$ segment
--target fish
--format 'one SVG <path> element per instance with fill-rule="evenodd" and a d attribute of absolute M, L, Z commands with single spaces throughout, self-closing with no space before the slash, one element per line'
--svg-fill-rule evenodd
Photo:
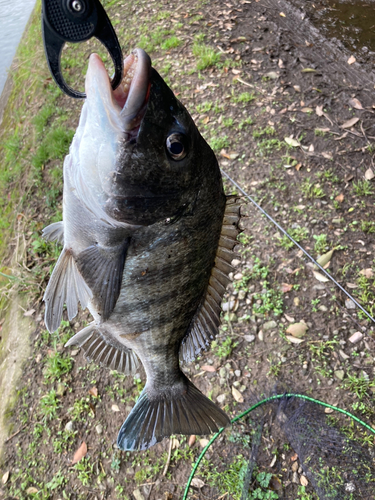
<path fill-rule="evenodd" d="M 225 195 L 219 166 L 215 154 L 199 132 L 191 116 L 153 66 L 149 57 L 142 49 L 135 49 L 124 61 L 124 77 L 121 85 L 113 92 L 104 64 L 97 54 L 91 54 L 85 82 L 86 95 L 77 129 L 64 164 L 63 220 L 44 228 L 43 235 L 47 240 L 61 242 L 63 247 L 44 294 L 46 327 L 51 333 L 59 327 L 65 303 L 69 320 L 76 316 L 79 306 L 90 311 L 94 320 L 65 344 L 80 346 L 88 359 L 126 374 L 135 374 L 141 362 L 148 376 L 143 391 L 119 431 L 117 443 L 121 450 L 144 450 L 172 434 L 207 435 L 229 424 L 229 416 L 200 391 L 183 372 L 182 365 L 191 361 L 208 348 L 218 333 L 222 299 L 230 279 L 240 225 L 241 211 L 239 197 Z"/>

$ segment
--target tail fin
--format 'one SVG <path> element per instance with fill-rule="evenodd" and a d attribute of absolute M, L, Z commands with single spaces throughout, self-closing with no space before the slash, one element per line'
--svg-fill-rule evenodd
<path fill-rule="evenodd" d="M 217 432 L 221 427 L 225 427 L 230 421 L 227 415 L 198 390 L 188 379 L 184 377 L 184 388 L 178 392 L 173 388 L 167 392 L 160 393 L 156 395 L 148 396 L 147 385 L 141 394 L 135 406 L 122 426 L 118 435 L 117 444 L 121 450 L 143 450 L 147 449 L 168 436 L 175 434 L 191 435 L 192 434 L 203 435 Z"/>

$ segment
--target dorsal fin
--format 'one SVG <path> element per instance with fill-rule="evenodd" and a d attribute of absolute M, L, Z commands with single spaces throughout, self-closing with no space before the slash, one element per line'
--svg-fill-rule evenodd
<path fill-rule="evenodd" d="M 221 233 L 215 260 L 215 264 L 212 270 L 205 296 L 204 297 L 199 308 L 192 321 L 188 331 L 182 342 L 180 350 L 180 357 L 183 362 L 191 362 L 202 350 L 206 350 L 218 332 L 220 321 L 221 303 L 226 287 L 230 281 L 229 274 L 234 270 L 231 264 L 232 260 L 239 256 L 232 251 L 238 243 L 237 236 L 240 232 L 239 224 L 241 217 L 240 209 L 241 205 L 237 196 L 231 196 L 227 198 Z"/>

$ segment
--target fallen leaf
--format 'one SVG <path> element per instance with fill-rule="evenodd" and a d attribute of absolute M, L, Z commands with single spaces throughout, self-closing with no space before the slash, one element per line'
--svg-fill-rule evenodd
<path fill-rule="evenodd" d="M 306 476 L 302 475 L 300 477 L 300 482 L 302 486 L 306 486 L 310 483 L 308 483 L 308 478 L 307 480 Z"/>
<path fill-rule="evenodd" d="M 196 435 L 191 435 L 189 438 L 188 444 L 190 448 L 191 447 L 195 444 L 196 439 Z"/>
<path fill-rule="evenodd" d="M 341 128 L 345 129 L 350 128 L 356 124 L 359 120 L 359 117 L 353 117 L 345 122 L 341 127 Z"/>
<path fill-rule="evenodd" d="M 194 487 L 201 489 L 205 484 L 201 479 L 197 478 L 194 477 L 191 482 L 191 485 Z"/>
<path fill-rule="evenodd" d="M 320 105 L 316 106 L 316 113 L 318 116 L 322 116 L 324 115 L 323 106 L 323 105 L 318 106 Z"/>
<path fill-rule="evenodd" d="M 309 107 L 303 107 L 301 110 L 301 112 L 306 113 L 312 113 L 313 111 L 313 109 Z"/>
<path fill-rule="evenodd" d="M 333 158 L 331 154 L 330 153 L 322 152 L 322 156 L 326 159 L 332 160 Z"/>
<path fill-rule="evenodd" d="M 334 250 L 335 249 L 333 249 L 328 252 L 322 255 L 317 259 L 317 263 L 323 267 L 331 260 Z"/>
<path fill-rule="evenodd" d="M 348 282 L 347 281 L 346 286 L 347 288 L 354 289 L 358 288 L 358 285 Z"/>
<path fill-rule="evenodd" d="M 323 282 L 327 282 L 329 281 L 329 277 L 328 279 L 325 275 L 323 275 L 320 273 L 316 271 L 313 271 L 314 276 L 318 281 Z"/>
<path fill-rule="evenodd" d="M 33 315 L 35 311 L 35 309 L 31 309 L 27 311 L 24 314 L 25 317 L 29 317 Z"/>
<path fill-rule="evenodd" d="M 367 268 L 360 271 L 360 274 L 364 276 L 368 279 L 370 279 L 374 277 L 374 273 L 372 269 L 371 268 Z"/>
<path fill-rule="evenodd" d="M 301 92 L 301 87 L 298 85 L 294 85 L 293 87 L 296 92 Z"/>
<path fill-rule="evenodd" d="M 285 283 L 282 283 L 281 288 L 282 293 L 286 293 L 292 290 L 293 289 L 293 285 Z"/>
<path fill-rule="evenodd" d="M 313 153 L 315 149 L 313 144 L 311 144 L 308 149 L 309 152 L 312 153 Z"/>
<path fill-rule="evenodd" d="M 290 459 L 293 463 L 294 462 L 298 459 L 298 454 L 296 453 L 294 454 L 290 457 Z"/>
<path fill-rule="evenodd" d="M 72 461 L 72 465 L 76 464 L 77 463 L 83 458 L 86 456 L 87 452 L 87 446 L 85 442 L 82 442 L 81 446 L 77 449 L 75 453 Z"/>
<path fill-rule="evenodd" d="M 339 202 L 340 203 L 342 203 L 344 200 L 344 195 L 341 193 L 335 197 L 335 200 Z"/>
<path fill-rule="evenodd" d="M 349 100 L 349 105 L 356 109 L 361 110 L 363 109 L 362 105 L 358 99 L 357 98 L 353 98 Z"/>
<path fill-rule="evenodd" d="M 276 72 L 272 71 L 267 73 L 263 76 L 266 78 L 270 78 L 269 79 L 275 80 L 279 78 L 279 74 Z"/>
<path fill-rule="evenodd" d="M 289 137 L 284 138 L 284 139 L 287 144 L 292 147 L 296 147 L 300 146 L 300 142 L 297 140 L 291 137 Z"/>
<path fill-rule="evenodd" d="M 368 180 L 372 180 L 375 176 L 375 175 L 372 169 L 370 168 L 368 168 L 365 173 L 365 179 Z"/>
<path fill-rule="evenodd" d="M 280 13 L 281 18 L 282 17 L 286 17 L 285 13 L 281 12 Z"/>
<path fill-rule="evenodd" d="M 286 335 L 286 339 L 287 339 L 292 343 L 296 344 L 300 344 L 300 343 L 304 342 L 304 339 L 295 338 L 295 337 L 288 335 Z"/>
<path fill-rule="evenodd" d="M 324 411 L 326 414 L 330 414 L 334 412 L 335 411 L 331 408 L 326 407 Z"/>
<path fill-rule="evenodd" d="M 98 391 L 97 387 L 93 387 L 87 392 L 91 395 L 95 397 L 98 397 Z"/>
<path fill-rule="evenodd" d="M 202 119 L 203 124 L 208 124 L 210 120 L 210 117 L 209 116 L 205 116 L 207 117 L 203 118 L 203 121 Z"/>
<path fill-rule="evenodd" d="M 302 167 L 304 165 L 301 163 L 297 163 L 297 166 L 296 164 L 295 168 L 298 172 Z"/>
<path fill-rule="evenodd" d="M 6 484 L 9 478 L 10 472 L 9 470 L 5 472 L 2 477 L 2 484 Z"/>
<path fill-rule="evenodd" d="M 174 449 L 178 449 L 180 447 L 180 443 L 178 439 L 176 438 L 172 438 L 172 450 Z"/>
<path fill-rule="evenodd" d="M 294 297 L 293 302 L 295 306 L 299 306 L 300 302 L 300 301 L 298 297 Z"/>
<path fill-rule="evenodd" d="M 28 494 L 29 495 L 38 493 L 39 490 L 36 488 L 32 486 L 26 489 L 26 494 Z"/>
<path fill-rule="evenodd" d="M 292 323 L 296 320 L 294 318 L 284 313 L 284 315 L 288 322 Z"/>
<path fill-rule="evenodd" d="M 111 408 L 113 412 L 120 412 L 120 410 L 118 406 L 119 405 L 113 404 Z"/>
<path fill-rule="evenodd" d="M 303 73 L 315 73 L 318 71 L 312 68 L 305 68 L 300 71 Z"/>
<path fill-rule="evenodd" d="M 351 65 L 356 62 L 356 58 L 352 55 L 351 55 L 348 60 L 347 62 L 350 66 Z"/>
<path fill-rule="evenodd" d="M 302 338 L 305 334 L 308 328 L 306 324 L 301 322 L 298 323 L 290 324 L 285 333 L 289 333 L 294 337 L 298 339 Z"/>
<path fill-rule="evenodd" d="M 241 393 L 233 386 L 232 387 L 232 394 L 234 398 L 237 402 L 242 403 L 244 402 L 244 399 Z"/>
<path fill-rule="evenodd" d="M 216 372 L 216 371 L 215 367 L 214 367 L 210 365 L 203 365 L 201 368 L 201 370 L 208 372 Z"/>

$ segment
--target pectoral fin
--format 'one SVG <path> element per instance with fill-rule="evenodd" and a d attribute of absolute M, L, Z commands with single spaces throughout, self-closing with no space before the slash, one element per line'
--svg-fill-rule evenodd
<path fill-rule="evenodd" d="M 53 223 L 43 229 L 42 233 L 42 237 L 47 241 L 55 241 L 61 244 L 65 243 L 64 242 L 64 226 L 63 221 L 58 221 L 60 222 Z"/>
<path fill-rule="evenodd" d="M 88 303 L 92 296 L 92 293 L 79 272 L 70 250 L 64 248 L 57 262 L 50 279 L 43 298 L 46 304 L 45 317 L 46 328 L 53 333 L 59 326 L 61 321 L 64 303 L 66 303 L 69 320 L 73 319 L 76 315 L 78 311 L 78 302 L 81 303 L 82 309 L 86 308 Z"/>
<path fill-rule="evenodd" d="M 113 249 L 104 249 L 97 245 L 90 246 L 78 255 L 76 261 L 79 270 L 93 294 L 93 299 L 100 315 L 103 321 L 108 319 L 114 308 L 120 292 L 123 270 L 127 251 L 129 244 L 129 239 L 126 239 L 123 244 Z"/>

